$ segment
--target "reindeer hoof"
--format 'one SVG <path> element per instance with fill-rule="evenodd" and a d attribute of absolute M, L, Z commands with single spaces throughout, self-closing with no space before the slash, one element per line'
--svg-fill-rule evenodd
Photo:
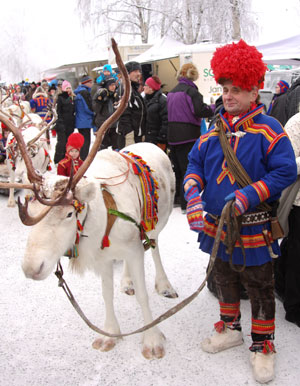
<path fill-rule="evenodd" d="M 134 288 L 130 288 L 128 287 L 124 289 L 124 293 L 125 293 L 130 296 L 132 296 L 136 293 L 135 292 Z"/>
<path fill-rule="evenodd" d="M 163 346 L 157 346 L 152 348 L 147 346 L 143 348 L 142 353 L 145 358 L 149 360 L 152 359 L 159 359 L 163 358 L 165 354 L 165 350 Z"/>
<path fill-rule="evenodd" d="M 170 284 L 164 284 L 164 285 L 156 283 L 155 285 L 155 289 L 159 295 L 164 296 L 162 297 L 173 298 L 177 298 L 178 296 L 178 295 L 175 290 L 174 290 Z"/>
<path fill-rule="evenodd" d="M 103 338 L 99 338 L 95 340 L 92 345 L 93 348 L 99 350 L 103 352 L 109 351 L 115 347 L 116 341 L 114 338 L 108 338 L 110 339 Z"/>
<path fill-rule="evenodd" d="M 168 298 L 177 298 L 178 296 L 179 295 L 175 292 L 171 292 L 166 290 L 167 291 L 164 291 L 161 295 Z"/>
<path fill-rule="evenodd" d="M 130 280 L 122 280 L 121 285 L 121 291 L 128 295 L 132 296 L 135 294 L 134 285 L 133 287 L 133 282 Z"/>

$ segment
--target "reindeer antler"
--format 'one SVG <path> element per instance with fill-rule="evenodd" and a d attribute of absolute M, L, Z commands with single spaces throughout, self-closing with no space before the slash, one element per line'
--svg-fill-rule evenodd
<path fill-rule="evenodd" d="M 26 150 L 26 145 L 25 143 L 20 129 L 17 127 L 0 111 L 0 119 L 14 135 L 16 139 L 23 158 L 26 165 L 28 178 L 31 183 L 36 183 L 40 184 L 42 181 L 42 176 L 38 174 L 37 173 L 34 168 L 32 164 L 32 162 Z"/>
<path fill-rule="evenodd" d="M 30 146 L 36 142 L 51 126 L 52 125 L 54 124 L 57 119 L 57 114 L 54 108 L 52 111 L 52 118 L 50 122 L 43 128 L 37 136 L 30 140 L 27 144 L 27 146 Z"/>
<path fill-rule="evenodd" d="M 77 172 L 74 177 L 72 185 L 72 191 L 76 185 L 83 176 L 95 157 L 102 142 L 103 137 L 108 128 L 110 127 L 113 122 L 117 121 L 127 107 L 128 102 L 130 94 L 130 82 L 127 70 L 122 60 L 118 49 L 117 44 L 112 37 L 112 48 L 115 54 L 117 64 L 122 76 L 124 83 L 124 93 L 118 108 L 101 126 L 97 132 L 95 141 L 86 159 Z"/>
<path fill-rule="evenodd" d="M 29 200 L 26 196 L 24 205 L 21 203 L 20 198 L 19 196 L 18 199 L 19 217 L 24 225 L 31 226 L 36 224 L 43 219 L 52 208 L 53 207 L 49 207 L 43 208 L 43 209 L 38 216 L 34 217 L 30 216 L 28 213 L 28 202 Z"/>

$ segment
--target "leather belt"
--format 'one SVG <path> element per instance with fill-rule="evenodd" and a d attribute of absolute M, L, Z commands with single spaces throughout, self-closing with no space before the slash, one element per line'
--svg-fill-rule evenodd
<path fill-rule="evenodd" d="M 242 220 L 241 225 L 244 226 L 260 225 L 265 223 L 271 220 L 271 213 L 266 211 L 262 211 L 258 212 L 255 212 L 247 214 L 242 215 Z M 207 214 L 218 223 L 220 218 L 220 216 L 215 215 L 208 213 Z"/>

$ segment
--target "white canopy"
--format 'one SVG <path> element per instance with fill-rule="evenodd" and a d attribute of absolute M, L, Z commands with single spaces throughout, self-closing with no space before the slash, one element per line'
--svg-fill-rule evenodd
<path fill-rule="evenodd" d="M 278 41 L 267 44 L 259 45 L 256 46 L 259 51 L 263 54 L 263 60 L 268 64 L 282 64 L 295 65 L 300 66 L 300 34 L 295 36 Z"/>

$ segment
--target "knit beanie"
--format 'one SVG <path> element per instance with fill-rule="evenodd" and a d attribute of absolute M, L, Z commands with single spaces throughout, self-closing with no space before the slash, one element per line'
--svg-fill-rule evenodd
<path fill-rule="evenodd" d="M 152 76 L 154 77 L 149 77 L 145 82 L 145 84 L 149 86 L 149 87 L 155 91 L 159 90 L 161 87 L 161 83 L 160 79 L 156 76 Z"/>
<path fill-rule="evenodd" d="M 281 80 L 277 83 L 277 87 L 278 85 L 280 89 L 280 94 L 284 93 L 289 89 L 289 85 L 286 81 L 282 80 Z"/>
<path fill-rule="evenodd" d="M 83 84 L 90 82 L 92 79 L 89 75 L 85 75 L 80 79 L 80 83 Z"/>
<path fill-rule="evenodd" d="M 110 71 L 108 72 L 112 73 L 112 68 L 110 64 L 107 64 L 103 66 L 103 71 Z"/>
<path fill-rule="evenodd" d="M 71 83 L 66 80 L 64 80 L 62 84 L 62 91 L 66 91 L 68 87 L 72 88 Z"/>
<path fill-rule="evenodd" d="M 110 87 L 109 86 L 109 85 L 114 84 L 116 83 L 116 79 L 112 77 L 108 77 L 110 78 L 105 78 L 103 82 L 103 86 L 106 88 Z"/>
<path fill-rule="evenodd" d="M 250 91 L 253 87 L 264 88 L 264 77 L 267 67 L 262 58 L 262 54 L 257 50 L 255 46 L 249 46 L 246 42 L 241 39 L 238 43 L 232 43 L 216 49 L 211 60 L 211 67 L 213 71 L 216 82 L 221 84 L 226 80 L 231 81 L 233 85 L 242 89 Z"/>
<path fill-rule="evenodd" d="M 82 147 L 84 143 L 84 138 L 82 134 L 78 133 L 72 133 L 68 138 L 68 140 L 66 146 L 67 153 L 72 149 L 74 148 L 78 150 L 80 150 Z"/>
<path fill-rule="evenodd" d="M 135 61 L 131 61 L 127 63 L 126 62 L 125 66 L 127 70 L 128 74 L 129 74 L 134 71 L 139 70 L 141 72 L 142 72 L 142 68 L 140 64 L 141 63 L 139 63 Z"/>
<path fill-rule="evenodd" d="M 191 79 L 189 80 L 195 81 L 198 79 L 199 75 L 198 71 L 194 64 L 192 63 L 185 63 L 181 68 L 178 74 L 177 79 L 184 78 Z"/>

